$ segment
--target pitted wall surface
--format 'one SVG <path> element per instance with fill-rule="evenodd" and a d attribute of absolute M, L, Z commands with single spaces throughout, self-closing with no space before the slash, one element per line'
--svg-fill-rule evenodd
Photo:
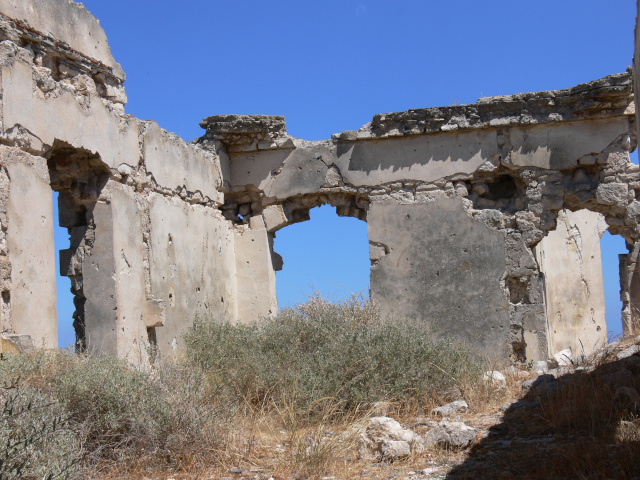
<path fill-rule="evenodd" d="M 417 109 L 375 115 L 368 124 L 313 143 L 288 136 L 284 117 L 261 115 L 214 115 L 201 121 L 206 135 L 189 144 L 156 124 L 125 115 L 124 73 L 112 57 L 103 30 L 82 5 L 69 0 L 0 1 L 1 126 L 0 145 L 0 321 L 3 339 L 21 335 L 32 343 L 56 347 L 56 329 L 51 190 L 59 192 L 60 225 L 69 229 L 70 247 L 60 252 L 60 270 L 72 280 L 77 349 L 118 356 L 145 367 L 150 350 L 176 359 L 184 352 L 182 337 L 197 316 L 232 322 L 250 322 L 276 314 L 275 272 L 283 261 L 273 250 L 273 235 L 287 225 L 309 219 L 309 209 L 324 204 L 335 205 L 338 213 L 368 221 L 372 296 L 385 314 L 428 322 L 435 335 L 467 343 L 479 355 L 505 357 L 522 362 L 548 358 L 555 350 L 585 338 L 594 346 L 599 336 L 597 315 L 580 314 L 577 305 L 597 303 L 595 264 L 583 269 L 586 239 L 597 249 L 593 221 L 577 227 L 569 218 L 583 208 L 601 216 L 610 232 L 625 237 L 629 250 L 620 263 L 624 334 L 640 334 L 640 294 L 637 259 L 640 254 L 640 173 L 628 156 L 636 148 L 637 126 L 631 72 L 625 72 L 561 90 L 481 98 L 475 104 Z M 577 246 L 576 226 L 584 243 L 563 257 L 568 267 L 559 272 L 552 245 Z M 563 286 L 577 295 L 571 305 L 558 302 Z M 555 322 L 557 315 L 572 322 Z"/>
<path fill-rule="evenodd" d="M 507 346 L 509 333 L 509 304 L 499 283 L 506 271 L 504 235 L 469 217 L 458 199 L 444 198 L 427 205 L 409 205 L 375 204 L 371 206 L 367 218 L 370 242 L 384 247 L 388 252 L 375 262 L 371 270 L 371 295 L 380 303 L 384 315 L 398 319 L 412 319 L 429 324 L 435 336 L 442 338 L 453 337 L 464 342 L 480 354 L 488 353 L 496 345 Z"/>

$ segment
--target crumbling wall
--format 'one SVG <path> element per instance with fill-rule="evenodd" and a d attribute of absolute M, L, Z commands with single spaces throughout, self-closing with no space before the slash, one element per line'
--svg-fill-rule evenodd
<path fill-rule="evenodd" d="M 74 321 L 78 349 L 125 358 L 143 366 L 149 360 L 149 347 L 156 346 L 161 355 L 170 356 L 180 354 L 182 335 L 198 315 L 233 321 L 237 319 L 234 232 L 217 207 L 222 203 L 222 168 L 218 154 L 190 145 L 151 122 L 143 122 L 123 113 L 126 97 L 123 86 L 124 74 L 110 54 L 103 30 L 82 5 L 68 0 L 35 0 L 31 2 L 0 2 L 1 132 L 2 164 L 0 168 L 1 223 L 0 245 L 3 335 L 28 334 L 35 345 L 57 346 L 51 189 L 59 192 L 60 225 L 69 229 L 71 247 L 60 252 L 61 273 L 70 277 L 75 306 Z"/>
<path fill-rule="evenodd" d="M 230 168 L 223 211 L 227 219 L 240 225 L 264 221 L 269 232 L 308 218 L 309 208 L 326 203 L 337 205 L 339 213 L 367 220 L 371 262 L 371 293 L 384 313 L 411 317 L 430 323 L 435 335 L 453 337 L 474 347 L 478 352 L 510 357 L 515 360 L 547 358 L 554 344 L 546 313 L 544 274 L 532 250 L 556 226 L 558 211 L 587 209 L 603 214 L 612 233 L 623 235 L 632 245 L 638 236 L 635 212 L 638 167 L 629 161 L 628 152 L 636 147 L 631 74 L 627 72 L 564 90 L 485 98 L 472 105 L 434 108 L 379 115 L 358 131 L 347 131 L 321 142 L 308 142 L 287 136 L 283 117 L 253 116 L 212 116 L 202 121 L 207 133 L 197 142 L 213 151 L 227 150 Z"/>

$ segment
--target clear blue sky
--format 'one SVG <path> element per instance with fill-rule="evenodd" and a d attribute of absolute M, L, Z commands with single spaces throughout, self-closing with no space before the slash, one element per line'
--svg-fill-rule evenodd
<path fill-rule="evenodd" d="M 481 96 L 563 88 L 625 70 L 632 60 L 635 0 L 440 1 L 296 0 L 281 1 L 153 0 L 86 0 L 83 4 L 99 19 L 108 36 L 113 55 L 127 73 L 128 112 L 142 119 L 154 119 L 164 128 L 190 140 L 204 133 L 197 124 L 206 116 L 225 113 L 285 115 L 289 134 L 309 140 L 326 139 L 333 133 L 361 127 L 376 113 L 475 101 Z M 365 223 L 351 218 L 338 219 L 328 206 L 312 211 L 312 220 L 278 231 L 274 249 L 284 256 L 285 269 L 278 274 L 278 295 L 281 305 L 302 301 L 310 292 L 309 285 L 338 299 L 358 290 L 367 293 L 369 268 Z M 609 329 L 619 331 L 617 254 L 625 250 L 620 237 L 617 242 L 606 240 L 603 250 Z M 67 278 L 60 279 L 60 345 L 73 342 L 70 316 L 72 309 Z M 67 240 L 57 232 L 56 239 Z"/>

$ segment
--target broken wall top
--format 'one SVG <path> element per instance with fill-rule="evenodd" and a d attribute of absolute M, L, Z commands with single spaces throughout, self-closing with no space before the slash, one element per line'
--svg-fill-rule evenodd
<path fill-rule="evenodd" d="M 43 37 L 44 42 L 59 50 L 64 51 L 73 60 L 88 60 L 96 66 L 102 67 L 114 76 L 121 80 L 125 80 L 125 74 L 120 64 L 116 62 L 109 47 L 106 35 L 98 20 L 80 3 L 69 0 L 52 1 L 48 0 L 33 0 L 28 2 L 20 0 L 0 0 L 0 11 L 3 17 L 15 21 L 17 27 L 32 34 L 36 38 Z"/>
<path fill-rule="evenodd" d="M 565 89 L 480 98 L 475 104 L 413 109 L 401 112 L 375 114 L 372 120 L 358 130 L 348 130 L 331 136 L 333 141 L 351 141 L 436 133 L 440 132 L 520 126 L 610 118 L 634 113 L 632 79 L 631 72 L 623 72 Z M 293 146 L 290 142 L 286 144 L 287 135 L 284 117 L 263 115 L 217 115 L 205 118 L 199 125 L 207 131 L 203 138 L 218 140 L 225 144 L 230 152 L 239 151 L 262 150 Z"/>

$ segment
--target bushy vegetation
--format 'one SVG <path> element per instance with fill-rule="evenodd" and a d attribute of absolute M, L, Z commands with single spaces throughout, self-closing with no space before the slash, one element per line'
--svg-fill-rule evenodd
<path fill-rule="evenodd" d="M 151 372 L 142 372 L 123 362 L 113 358 L 78 355 L 67 352 L 37 352 L 30 354 L 14 355 L 0 363 L 0 380 L 4 386 L 1 396 L 5 408 L 0 426 L 5 458 L 0 470 L 0 478 L 66 478 L 88 466 L 94 468 L 123 459 L 133 465 L 136 458 L 152 456 L 169 465 L 176 465 L 193 455 L 188 445 L 198 444 L 199 452 L 206 455 L 223 447 L 227 433 L 229 408 L 215 403 L 199 370 L 187 367 L 164 365 Z"/>
<path fill-rule="evenodd" d="M 232 325 L 212 320 L 198 320 L 185 337 L 186 357 L 177 364 L 157 360 L 149 371 L 142 371 L 125 362 L 113 358 L 74 354 L 67 351 L 12 355 L 0 361 L 0 408 L 4 408 L 0 422 L 0 478 L 84 478 L 105 470 L 106 478 L 133 478 L 131 470 L 165 472 L 168 468 L 183 471 L 246 458 L 252 447 L 238 448 L 237 429 L 251 422 L 285 427 L 290 462 L 298 469 L 317 473 L 333 466 L 344 451 L 353 448 L 358 430 L 351 428 L 376 401 L 385 400 L 406 406 L 458 398 L 461 385 L 478 375 L 479 369 L 464 350 L 446 341 L 433 342 L 425 325 L 413 322 L 384 322 L 372 302 L 353 299 L 336 305 L 317 296 L 293 309 L 286 309 L 273 319 L 251 325 Z M 345 431 L 328 444 L 324 438 L 331 421 Z"/>
<path fill-rule="evenodd" d="M 330 397 L 338 399 L 346 410 L 381 400 L 412 403 L 434 399 L 442 400 L 459 396 L 459 386 L 479 374 L 479 365 L 472 361 L 467 351 L 447 341 L 433 341 L 425 323 L 406 321 L 384 321 L 373 303 L 355 298 L 339 303 L 332 303 L 317 295 L 295 308 L 284 309 L 277 317 L 261 323 L 248 325 L 233 325 L 212 320 L 198 320 L 185 338 L 189 361 L 201 367 L 215 387 L 240 401 L 255 405 L 294 405 L 305 411 L 319 399 Z"/>

